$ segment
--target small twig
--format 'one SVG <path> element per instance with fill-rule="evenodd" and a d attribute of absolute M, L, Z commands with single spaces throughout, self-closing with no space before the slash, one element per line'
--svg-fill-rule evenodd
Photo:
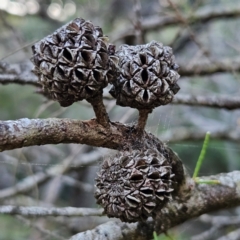
<path fill-rule="evenodd" d="M 135 14 L 134 26 L 136 38 L 136 44 L 143 44 L 144 40 L 143 42 L 143 36 L 141 20 L 141 4 L 140 0 L 133 0 L 134 6 L 133 5 L 133 10 Z"/>
<path fill-rule="evenodd" d="M 201 43 L 200 43 L 198 39 L 195 35 L 195 34 L 192 30 L 192 29 L 189 24 L 187 20 L 181 13 L 175 3 L 174 4 L 171 0 L 167 0 L 169 4 L 175 12 L 177 17 L 183 24 L 188 30 L 190 35 L 190 37 L 196 44 L 206 57 L 209 58 L 209 53 L 204 46 L 203 47 Z"/>
<path fill-rule="evenodd" d="M 53 232 L 48 230 L 49 229 L 45 229 L 41 227 L 36 224 L 35 225 L 35 221 L 31 221 L 21 216 L 17 216 L 18 219 L 26 225 L 30 227 L 32 227 L 39 231 L 40 232 L 44 234 L 50 236 L 48 237 L 52 237 L 57 240 L 64 240 L 67 239 Z"/>
<path fill-rule="evenodd" d="M 103 99 L 102 94 L 100 94 L 95 97 L 87 100 L 92 106 L 96 116 L 97 122 L 103 126 L 108 128 L 110 126 L 109 121 L 109 117 L 105 107 L 103 103 Z"/>
<path fill-rule="evenodd" d="M 32 207 L 26 206 L 17 206 L 8 205 L 4 206 L 0 206 L 0 214 L 17 215 L 25 216 L 30 217 L 36 217 L 57 216 L 66 216 L 70 217 L 83 216 L 103 216 L 103 209 L 99 208 L 83 208 L 67 207 L 61 208 L 49 207 L 51 208 L 46 207 L 30 206 Z"/>
<path fill-rule="evenodd" d="M 191 95 L 185 95 L 177 94 L 179 95 L 175 96 L 173 101 L 172 104 L 184 104 L 192 106 L 200 106 L 207 107 L 224 109 L 231 110 L 235 110 L 240 108 L 240 97 L 234 96 L 203 96 L 199 95 L 195 96 Z"/>
<path fill-rule="evenodd" d="M 191 25 L 195 24 L 200 23 L 206 24 L 212 20 L 219 19 L 234 18 L 238 18 L 239 16 L 240 11 L 240 7 L 236 6 L 235 8 L 210 8 L 203 12 L 204 11 L 199 11 L 193 14 L 192 13 L 185 16 L 186 21 Z M 143 19 L 142 24 L 142 30 L 145 32 L 152 31 L 165 28 L 165 27 L 174 26 L 178 26 L 182 24 L 182 23 L 179 19 L 174 16 L 162 16 L 156 15 Z M 116 32 L 111 36 L 112 42 L 114 42 L 135 36 L 135 32 L 133 28 L 132 27 L 130 28 L 124 29 L 124 31 L 120 32 Z"/>
<path fill-rule="evenodd" d="M 140 110 L 139 111 L 139 117 L 138 122 L 136 128 L 139 133 L 142 133 L 143 132 L 147 122 L 148 116 L 148 114 L 152 112 L 152 109 L 142 109 Z"/>
<path fill-rule="evenodd" d="M 40 184 L 46 181 L 50 178 L 54 176 L 60 175 L 69 170 L 71 166 L 72 161 L 77 155 L 73 154 L 64 160 L 60 166 L 60 164 L 52 167 L 50 167 L 44 172 L 39 172 L 31 176 L 29 176 L 14 185 L 14 186 L 3 189 L 0 192 L 0 199 L 5 199 L 11 197 L 12 197 L 18 194 L 27 192 L 34 188 L 36 184 Z M 84 166 L 95 163 L 100 157 L 101 155 L 95 152 L 94 153 L 82 154 L 80 159 L 74 162 L 74 167 Z"/>

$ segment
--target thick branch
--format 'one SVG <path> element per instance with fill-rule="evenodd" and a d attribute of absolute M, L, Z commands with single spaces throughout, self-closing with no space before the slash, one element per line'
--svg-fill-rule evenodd
<path fill-rule="evenodd" d="M 92 146 L 103 147 L 114 149 L 119 149 L 123 148 L 128 149 L 141 144 L 139 139 L 136 134 L 135 128 L 116 122 L 110 124 L 110 128 L 105 128 L 94 119 L 87 121 L 83 121 L 67 119 L 59 119 L 55 118 L 43 119 L 29 119 L 26 118 L 14 121 L 0 121 L 0 151 L 7 150 L 29 146 L 50 144 L 69 143 L 87 144 Z M 146 144 L 149 139 L 151 144 L 155 144 L 153 141 L 161 145 L 162 143 L 152 135 L 145 132 L 143 134 Z"/>
<path fill-rule="evenodd" d="M 235 7 L 237 8 L 229 9 L 225 8 L 223 9 L 209 8 L 209 10 L 207 11 L 196 12 L 194 15 L 189 15 L 185 17 L 186 21 L 190 24 L 197 23 L 205 23 L 212 20 L 216 19 L 225 18 L 234 18 L 239 17 L 240 11 L 240 7 Z M 181 24 L 182 24 L 176 16 L 167 16 L 161 17 L 157 16 L 153 16 L 142 20 L 142 30 L 146 32 L 146 31 L 150 31 L 160 29 L 164 27 L 171 26 L 175 26 Z M 112 38 L 112 42 L 123 39 L 128 37 L 132 37 L 135 35 L 134 32 L 134 28 L 129 28 L 119 33 L 121 34 L 117 34 Z"/>
<path fill-rule="evenodd" d="M 153 224 L 155 224 L 155 229 L 159 234 L 171 228 L 188 220 L 201 215 L 201 214 L 240 205 L 240 171 L 234 171 L 234 172 L 207 177 L 203 177 L 202 179 L 212 179 L 219 180 L 221 184 L 215 185 L 200 184 L 196 185 L 190 178 L 186 180 L 186 183 L 178 195 L 178 200 L 170 201 L 168 205 L 163 209 L 159 213 L 155 219 L 146 223 L 132 224 L 120 223 L 117 221 L 113 221 L 103 224 L 92 230 L 78 234 L 72 237 L 71 240 L 81 240 L 104 239 L 104 236 L 110 236 L 110 239 L 115 240 L 129 239 L 144 240 L 151 239 L 153 230 L 154 230 Z"/>
<path fill-rule="evenodd" d="M 5 205 L 7 206 L 0 206 L 0 214 L 16 215 L 20 215 L 30 217 L 35 217 L 56 216 L 70 216 L 74 217 L 79 216 L 102 216 L 103 209 L 91 208 L 80 208 L 70 207 L 58 208 L 50 207 L 52 208 L 33 206 L 35 207 L 15 206 L 9 205 L 11 206 Z"/>

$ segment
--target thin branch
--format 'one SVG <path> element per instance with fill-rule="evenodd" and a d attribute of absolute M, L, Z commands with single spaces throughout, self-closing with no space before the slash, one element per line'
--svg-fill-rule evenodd
<path fill-rule="evenodd" d="M 212 20 L 224 18 L 238 18 L 240 14 L 240 7 L 236 6 L 235 8 L 225 8 L 221 9 L 213 8 L 212 7 L 205 11 L 198 11 L 185 17 L 186 21 L 190 24 L 200 23 L 204 23 L 208 22 Z M 182 23 L 174 16 L 167 16 L 161 17 L 157 16 L 153 16 L 142 20 L 142 31 L 146 32 L 155 30 L 160 29 L 164 27 L 171 26 L 176 26 Z M 134 37 L 135 33 L 133 28 L 129 28 L 119 33 L 114 33 L 111 38 L 113 42 L 124 39 L 128 37 Z"/>
<path fill-rule="evenodd" d="M 140 0 L 133 0 L 134 5 L 133 6 L 133 10 L 135 17 L 134 21 L 134 25 L 136 40 L 136 44 L 143 44 L 144 40 L 143 42 L 143 36 L 141 20 L 141 4 Z"/>
<path fill-rule="evenodd" d="M 54 233 L 54 232 L 47 229 L 41 227 L 36 224 L 36 221 L 31 221 L 21 216 L 17 216 L 18 219 L 26 225 L 30 227 L 32 227 L 39 231 L 40 232 L 48 236 L 57 240 L 64 240 L 66 239 L 58 234 Z"/>
<path fill-rule="evenodd" d="M 161 134 L 161 140 L 170 143 L 176 142 L 187 141 L 191 140 L 192 141 L 203 140 L 205 136 L 206 132 L 207 131 L 202 131 L 191 128 L 184 127 L 180 127 L 178 128 L 172 129 Z M 239 142 L 240 140 L 240 129 L 236 128 L 232 128 L 234 129 L 215 130 L 211 130 L 211 139 L 226 140 L 235 142 Z"/>
<path fill-rule="evenodd" d="M 240 97 L 220 96 L 202 96 L 184 95 L 178 94 L 174 97 L 173 104 L 184 104 L 192 106 L 202 106 L 214 108 L 219 108 L 223 109 L 232 110 L 239 109 L 240 107 Z"/>
<path fill-rule="evenodd" d="M 179 10 L 175 3 L 170 0 L 166 0 L 174 11 L 176 15 L 176 16 L 180 21 L 186 27 L 193 42 L 195 42 L 195 43 L 206 57 L 209 57 L 209 52 L 207 50 L 198 39 L 193 31 L 185 17 L 182 14 Z"/>
<path fill-rule="evenodd" d="M 33 175 L 27 177 L 13 186 L 0 190 L 0 199 L 4 199 L 15 196 L 18 194 L 27 192 L 31 190 L 38 184 L 40 184 L 46 181 L 52 177 L 55 176 L 62 174 L 68 170 L 72 166 L 69 166 L 69 162 L 72 162 L 73 158 L 73 156 L 69 156 L 71 157 L 66 158 L 63 164 L 51 167 L 44 172 L 39 172 Z M 79 167 L 80 166 L 85 166 L 93 164 L 97 162 L 101 156 L 101 155 L 94 152 L 90 154 L 81 154 L 81 156 L 78 160 L 73 162 L 75 168 Z"/>
<path fill-rule="evenodd" d="M 210 61 L 199 61 L 191 66 L 187 66 L 184 64 L 179 63 L 180 67 L 180 68 L 179 72 L 181 76 L 185 76 L 202 75 L 207 75 L 216 73 L 221 72 L 239 72 L 240 70 L 240 57 L 236 57 L 234 58 L 223 58 L 209 62 Z"/>
<path fill-rule="evenodd" d="M 213 74 L 219 72 L 235 72 L 233 71 L 240 72 L 240 57 L 236 57 L 234 58 L 223 58 L 209 62 L 210 61 L 199 61 L 190 66 L 185 66 L 187 65 L 179 62 L 180 68 L 179 72 L 181 76 L 206 75 Z M 38 79 L 31 71 L 32 67 L 32 63 L 14 64 L 8 64 L 4 62 L 0 62 L 0 84 L 7 84 L 11 83 L 22 84 L 28 84 L 33 85 L 39 87 Z M 44 93 L 40 92 L 39 93 L 44 95 Z"/>
<path fill-rule="evenodd" d="M 217 108 L 232 110 L 239 109 L 240 107 L 240 97 L 236 96 L 223 96 L 219 95 L 213 96 L 190 95 L 184 94 L 185 95 L 181 94 L 178 93 L 178 94 L 174 96 L 173 102 L 170 104 L 181 104 L 193 106 Z M 105 95 L 104 94 L 104 99 L 109 100 L 113 100 L 113 97 L 109 94 Z M 135 111 L 134 109 L 130 109 L 132 113 L 133 112 Z"/>
<path fill-rule="evenodd" d="M 238 240 L 240 235 L 240 228 L 237 229 L 227 234 L 226 235 L 219 238 L 216 240 Z"/>
<path fill-rule="evenodd" d="M 31 72 L 33 66 L 31 63 L 27 62 L 19 64 L 9 64 L 5 62 L 1 61 L 0 62 L 0 84 L 8 84 L 12 83 L 21 84 L 23 85 L 28 84 L 33 85 L 38 87 L 41 85 L 39 85 L 37 77 Z"/>
<path fill-rule="evenodd" d="M 103 216 L 103 209 L 99 208 L 83 208 L 69 207 L 57 208 L 53 207 L 47 208 L 48 207 L 29 206 L 17 206 L 8 205 L 4 206 L 0 206 L 0 214 L 15 215 L 19 215 L 29 217 L 36 217 L 57 216 L 66 216 L 70 217 L 83 216 Z"/>
<path fill-rule="evenodd" d="M 61 177 L 63 182 L 67 185 L 72 186 L 70 187 L 75 187 L 83 191 L 93 193 L 94 191 L 94 186 L 91 184 L 79 181 L 69 176 L 65 175 L 64 175 L 62 176 Z"/>
<path fill-rule="evenodd" d="M 38 82 L 36 77 L 28 76 L 19 75 L 13 74 L 1 74 L 0 72 L 0 84 L 15 84 L 26 85 L 26 84 L 35 86 L 39 87 L 40 86 Z"/>
<path fill-rule="evenodd" d="M 191 240 L 202 240 L 211 239 L 215 236 L 213 235 L 222 228 L 240 224 L 240 217 L 238 216 L 219 216 L 215 217 L 207 214 L 203 214 L 199 219 L 201 222 L 206 223 L 211 223 L 212 225 L 213 226 L 209 229 L 199 234 L 192 237 Z M 223 239 L 221 240 L 225 239 L 223 235 Z"/>

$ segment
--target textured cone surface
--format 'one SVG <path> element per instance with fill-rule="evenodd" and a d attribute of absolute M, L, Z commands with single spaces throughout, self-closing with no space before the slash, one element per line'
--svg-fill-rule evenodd
<path fill-rule="evenodd" d="M 38 77 L 44 91 L 54 100 L 59 101 L 62 106 L 70 106 L 73 102 L 85 99 L 89 99 L 102 92 L 102 89 L 107 86 L 108 83 L 111 83 L 116 73 L 117 57 L 114 56 L 113 45 L 108 46 L 107 38 L 103 36 L 102 29 L 83 19 L 77 18 L 68 24 L 57 30 L 51 35 L 36 43 L 32 48 L 34 54 L 32 60 L 35 66 L 34 70 L 33 70 Z"/>
<path fill-rule="evenodd" d="M 99 204 L 103 207 L 106 214 L 110 217 L 116 217 L 125 222 L 132 222 L 143 221 L 153 214 L 155 208 L 162 206 L 171 198 L 171 192 L 173 191 L 172 184 L 173 186 L 172 178 L 175 176 L 172 173 L 172 169 L 165 157 L 154 150 L 148 150 L 144 151 L 136 151 L 120 153 L 112 159 L 105 160 L 102 165 L 102 167 L 96 179 L 96 190 L 95 195 L 98 204 Z"/>
<path fill-rule="evenodd" d="M 170 47 L 164 46 L 160 43 L 153 41 L 148 44 L 134 46 L 122 45 L 116 53 L 119 58 L 119 66 L 120 72 L 118 78 L 113 82 L 113 86 L 110 92 L 113 97 L 117 99 L 117 104 L 123 106 L 128 106 L 139 109 L 151 109 L 158 106 L 170 103 L 173 99 L 174 94 L 176 94 L 180 88 L 177 84 L 177 81 L 180 76 L 177 71 L 179 67 L 175 62 L 174 56 Z"/>

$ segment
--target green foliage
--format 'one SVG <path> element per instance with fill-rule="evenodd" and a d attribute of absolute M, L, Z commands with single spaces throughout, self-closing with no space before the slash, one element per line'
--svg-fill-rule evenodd
<path fill-rule="evenodd" d="M 183 236 L 178 233 L 177 234 L 173 233 L 163 234 L 157 235 L 157 234 L 154 230 L 153 235 L 153 240 L 185 240 L 187 239 L 186 236 Z"/>
<path fill-rule="evenodd" d="M 13 240 L 24 240 L 29 239 L 30 233 L 33 230 L 29 227 L 27 227 L 20 223 L 21 222 L 14 217 L 10 216 L 1 215 L 0 218 L 0 223 L 1 221 L 0 228 L 0 240 L 8 240 L 6 239 Z"/>
<path fill-rule="evenodd" d="M 207 132 L 205 136 L 204 142 L 202 148 L 202 149 L 199 156 L 196 166 L 194 171 L 193 178 L 196 178 L 198 175 L 199 171 L 201 167 L 206 154 L 206 152 L 209 142 L 210 136 L 210 132 Z"/>

